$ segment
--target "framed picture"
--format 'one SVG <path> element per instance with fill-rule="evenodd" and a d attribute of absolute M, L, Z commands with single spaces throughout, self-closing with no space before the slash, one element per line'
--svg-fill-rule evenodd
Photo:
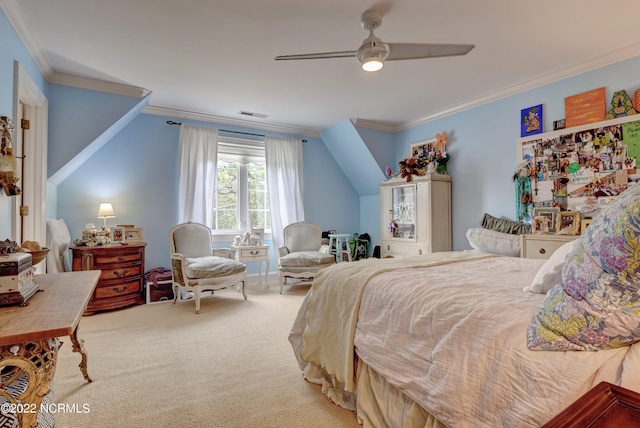
<path fill-rule="evenodd" d="M 571 211 L 564 211 L 559 214 L 557 219 L 556 228 L 556 233 L 571 235 L 578 235 L 580 228 L 580 213 Z"/>
<path fill-rule="evenodd" d="M 252 228 L 250 232 L 251 234 L 259 237 L 258 245 L 264 245 L 264 229 L 260 228 Z"/>
<path fill-rule="evenodd" d="M 541 224 L 532 223 L 534 233 L 556 233 L 556 226 L 560 212 L 560 207 L 535 207 L 533 210 L 533 215 L 532 217 L 535 221 L 537 216 L 538 217 L 537 221 Z"/>
<path fill-rule="evenodd" d="M 520 120 L 521 124 L 521 137 L 524 137 L 536 134 L 543 133 L 543 107 L 542 105 L 543 104 L 531 107 L 521 110 Z"/>
<path fill-rule="evenodd" d="M 532 223 L 532 232 L 535 234 L 543 234 L 548 233 L 548 218 L 545 216 L 534 216 L 533 215 L 531 225 Z"/>
<path fill-rule="evenodd" d="M 121 243 L 125 241 L 125 228 L 123 227 L 118 226 L 111 228 L 111 239 L 113 243 Z"/>
<path fill-rule="evenodd" d="M 566 121 L 565 119 L 561 119 L 553 122 L 554 128 L 554 130 L 566 129 Z"/>
<path fill-rule="evenodd" d="M 125 241 L 129 243 L 138 243 L 143 241 L 143 233 L 142 228 L 126 228 L 125 231 Z"/>
<path fill-rule="evenodd" d="M 438 158 L 437 154 L 439 149 L 437 144 L 438 142 L 437 137 L 432 139 L 423 141 L 416 143 L 410 145 L 410 157 L 417 158 L 432 159 L 436 159 Z"/>
<path fill-rule="evenodd" d="M 592 218 L 581 219 L 580 233 L 584 233 L 584 232 L 589 225 L 591 224 L 592 220 Z"/>

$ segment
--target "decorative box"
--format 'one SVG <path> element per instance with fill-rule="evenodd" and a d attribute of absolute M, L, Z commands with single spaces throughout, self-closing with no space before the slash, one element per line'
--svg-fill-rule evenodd
<path fill-rule="evenodd" d="M 16 252 L 4 256 L 0 256 L 0 306 L 17 305 L 27 304 L 27 300 L 37 291 L 38 287 L 33 281 L 32 258 L 30 253 Z"/>

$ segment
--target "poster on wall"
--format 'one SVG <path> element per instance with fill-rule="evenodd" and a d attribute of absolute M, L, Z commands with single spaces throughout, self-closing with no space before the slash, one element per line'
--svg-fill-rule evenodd
<path fill-rule="evenodd" d="M 543 105 L 538 105 L 521 110 L 521 137 L 524 137 L 541 133 L 543 132 Z"/>

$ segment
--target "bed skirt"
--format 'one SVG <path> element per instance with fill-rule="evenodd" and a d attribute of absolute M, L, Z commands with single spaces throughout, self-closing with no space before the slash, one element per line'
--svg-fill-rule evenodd
<path fill-rule="evenodd" d="M 424 428 L 447 428 L 444 424 L 397 388 L 389 383 L 365 363 L 360 360 L 358 363 L 357 376 L 357 414 L 358 421 L 364 428 L 383 427 Z"/>
<path fill-rule="evenodd" d="M 395 427 L 410 428 L 447 428 L 444 424 L 401 391 L 391 384 L 360 359 L 357 364 L 356 387 L 356 392 L 348 392 L 343 389 L 344 385 L 336 380 L 334 376 L 329 376 L 324 370 L 313 364 L 308 364 L 305 368 L 304 373 L 305 379 L 312 383 L 320 385 L 323 394 L 336 404 L 342 407 L 356 412 L 358 423 L 365 428 Z"/>

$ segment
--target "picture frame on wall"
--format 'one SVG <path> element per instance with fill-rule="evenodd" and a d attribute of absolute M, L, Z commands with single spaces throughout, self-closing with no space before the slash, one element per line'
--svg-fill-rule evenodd
<path fill-rule="evenodd" d="M 562 211 L 558 216 L 556 226 L 556 233 L 570 235 L 578 235 L 580 228 L 580 213 L 572 211 Z"/>
<path fill-rule="evenodd" d="M 409 157 L 416 158 L 433 159 L 437 158 L 438 144 L 437 138 L 421 141 L 410 145 L 410 150 Z"/>
<path fill-rule="evenodd" d="M 521 110 L 520 120 L 521 130 L 521 137 L 525 137 L 533 135 L 543 133 L 543 106 L 541 103 L 540 105 L 534 106 L 527 108 Z"/>
<path fill-rule="evenodd" d="M 138 243 L 143 242 L 143 229 L 141 228 L 126 228 L 125 231 L 125 241 L 128 243 Z"/>
<path fill-rule="evenodd" d="M 534 233 L 545 233 L 552 234 L 556 233 L 556 227 L 559 215 L 560 215 L 560 207 L 534 207 L 532 217 L 535 223 L 540 223 L 539 225 L 535 224 L 533 228 Z"/>
<path fill-rule="evenodd" d="M 564 119 L 559 119 L 561 120 L 554 121 L 553 124 L 554 130 L 566 129 L 566 120 Z"/>

